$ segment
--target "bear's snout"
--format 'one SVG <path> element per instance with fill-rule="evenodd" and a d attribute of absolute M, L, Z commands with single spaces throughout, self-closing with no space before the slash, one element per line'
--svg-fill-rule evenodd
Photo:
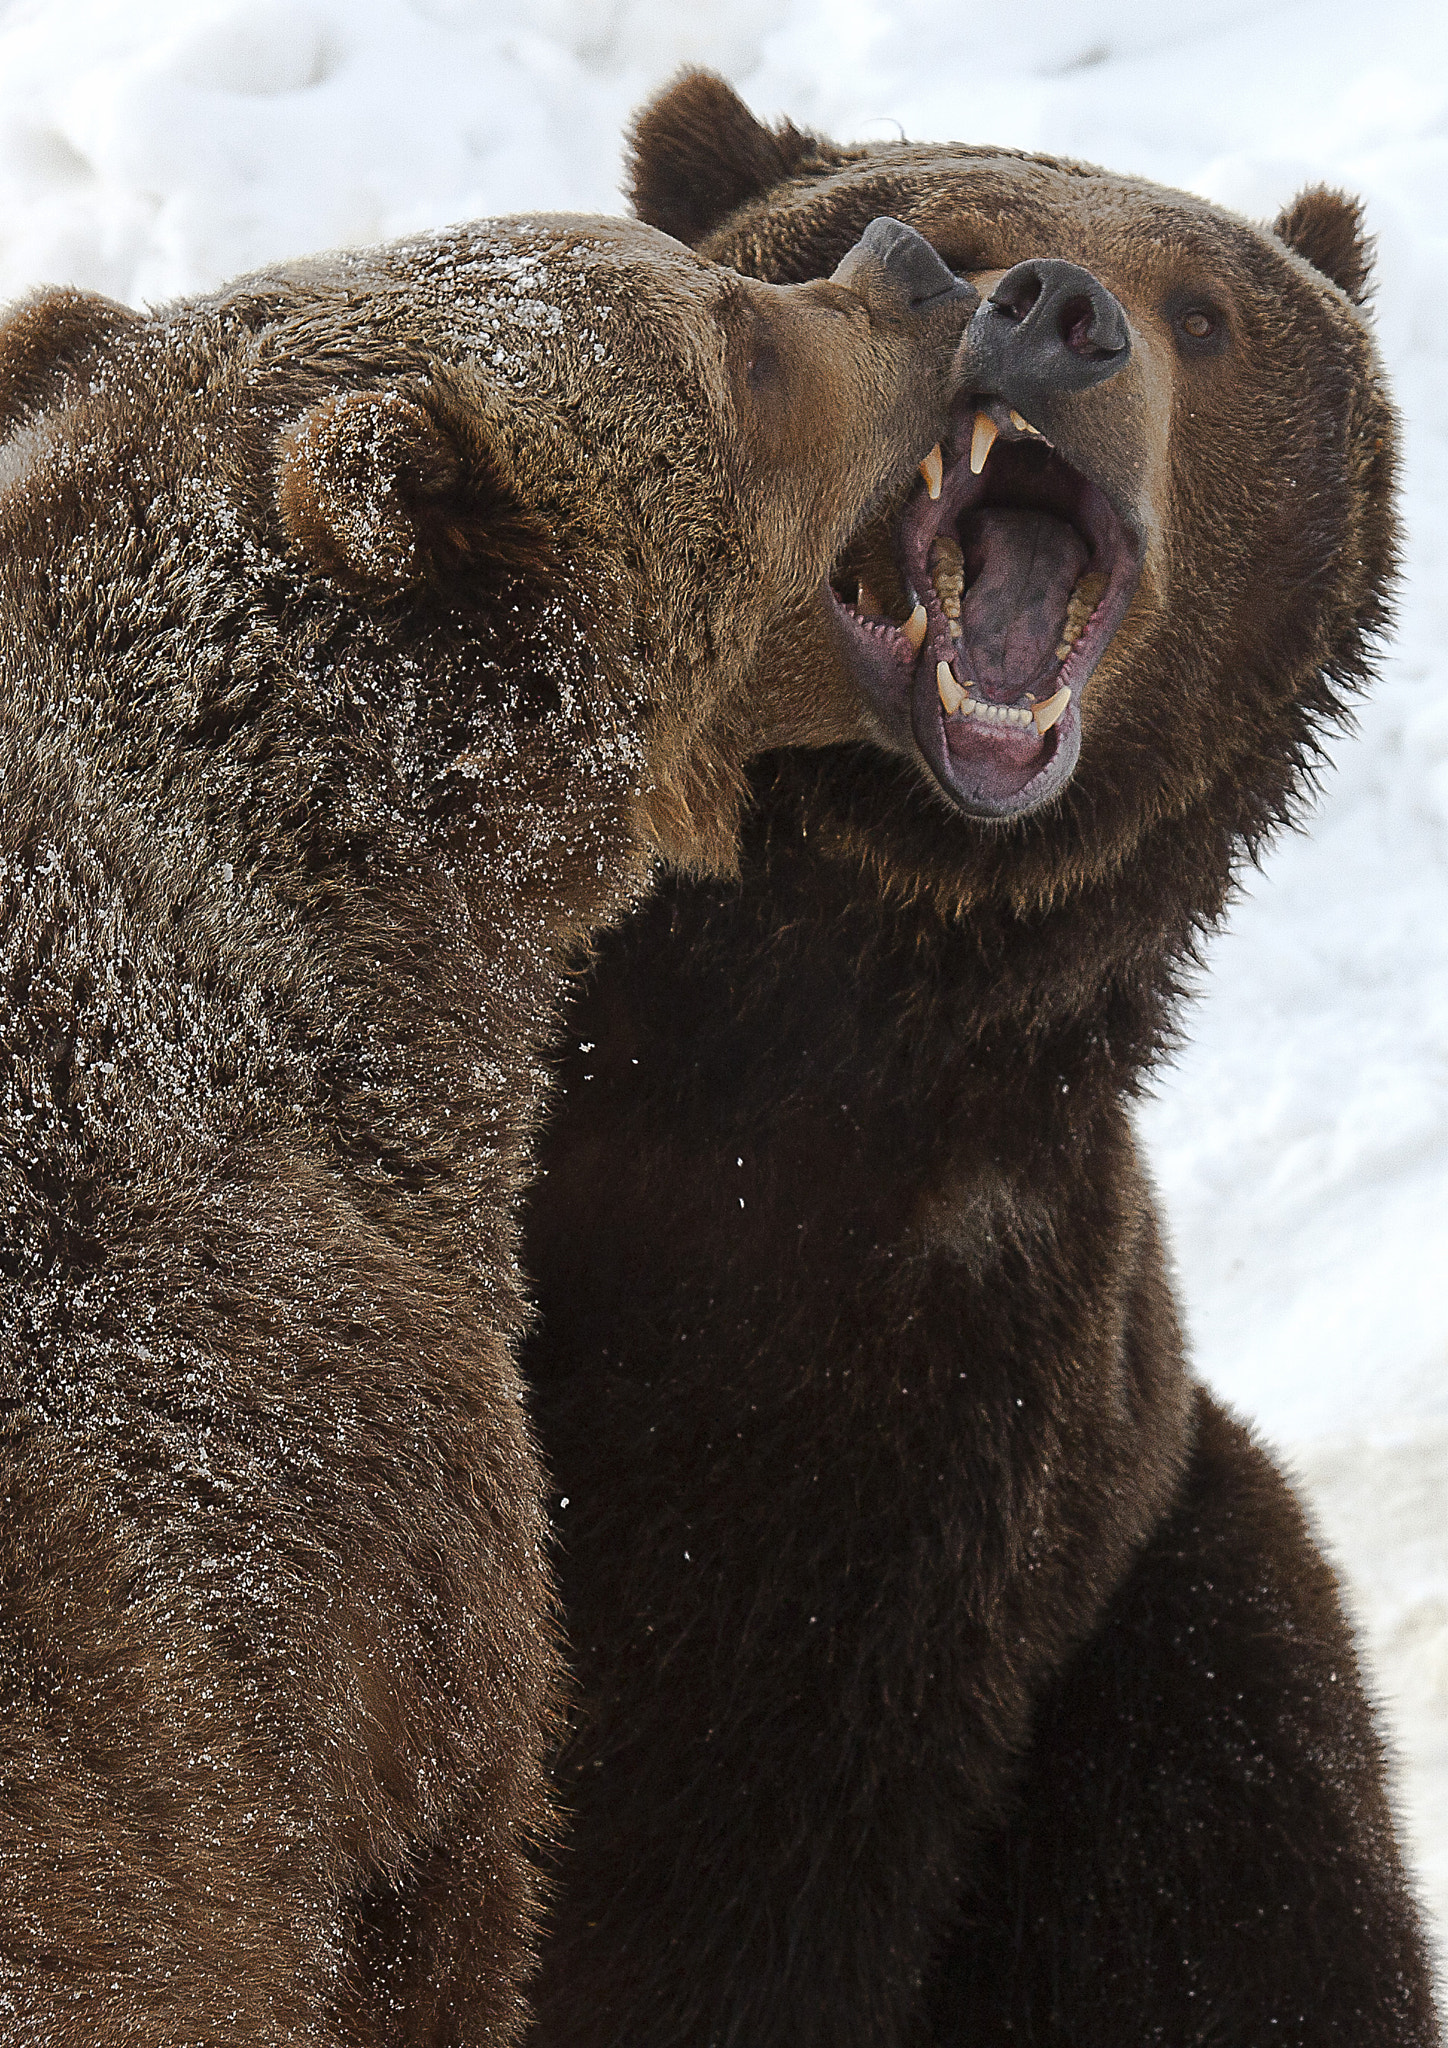
<path fill-rule="evenodd" d="M 971 303 L 979 298 L 975 287 L 952 271 L 927 240 L 914 229 L 891 216 L 881 216 L 874 219 L 834 271 L 832 282 L 860 291 L 867 301 L 879 303 L 900 315 L 933 312 L 950 302 Z"/>
<path fill-rule="evenodd" d="M 1131 359 L 1131 341 L 1126 315 L 1119 301 L 1088 269 L 1061 259 L 1031 259 L 1008 270 L 974 316 L 962 342 L 959 361 L 970 389 L 998 395 L 1024 412 L 1045 396 L 1083 392 L 1115 376 Z"/>

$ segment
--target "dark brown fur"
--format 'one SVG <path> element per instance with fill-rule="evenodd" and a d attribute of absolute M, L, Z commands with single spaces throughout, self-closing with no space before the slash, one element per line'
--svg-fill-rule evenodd
<path fill-rule="evenodd" d="M 859 747 L 764 766 L 736 882 L 675 883 L 607 943 L 574 1009 L 527 1236 L 542 1318 L 526 1357 L 555 1485 L 560 1568 L 580 1698 L 562 1786 L 574 1824 L 541 1980 L 539 2040 L 554 2048 L 891 2048 L 891 2044 L 1424 2048 L 1438 2039 L 1423 1941 L 1394 1840 L 1382 1759 L 1333 1584 L 1292 1497 L 1251 1437 L 1190 1380 L 1128 1104 L 1173 1033 L 1182 976 L 1245 856 L 1289 816 L 1312 771 L 1317 733 L 1366 677 L 1394 566 L 1393 421 L 1359 314 L 1366 267 L 1355 211 L 1317 193 L 1278 223 L 1295 248 L 1190 198 L 1085 167 L 962 147 L 812 145 L 770 183 L 769 146 L 720 82 L 693 76 L 639 118 L 634 177 L 642 212 L 685 208 L 711 254 L 767 277 L 818 275 L 877 212 L 898 214 L 982 280 L 1026 256 L 1087 264 L 1127 307 L 1139 337 L 1131 376 L 1100 387 L 1067 426 L 1105 464 L 1130 452 L 1155 519 L 1138 599 L 1088 691 L 1080 766 L 1056 803 L 1008 826 L 980 825 L 948 808 L 918 768 Z M 1227 323 L 1225 345 L 1198 357 L 1172 343 L 1173 293 L 1209 291 Z"/>
<path fill-rule="evenodd" d="M 556 1671 L 539 1472 L 511 1354 L 525 1314 L 514 1233 L 566 951 L 640 894 L 661 841 L 699 865 L 729 849 L 743 760 L 759 741 L 808 734 L 809 709 L 755 657 L 768 628 L 792 629 L 850 523 L 938 434 L 958 321 L 908 318 L 879 279 L 791 294 L 740 283 L 637 224 L 494 223 L 262 277 L 146 320 L 60 294 L 0 330 L 0 383 L 16 416 L 0 501 L 0 1683 L 0 2041 L 17 2048 L 508 2043 L 519 2031 L 539 1883 L 531 1851 L 552 1825 L 543 1779 Z M 775 382 L 757 393 L 748 369 L 767 330 Z"/>

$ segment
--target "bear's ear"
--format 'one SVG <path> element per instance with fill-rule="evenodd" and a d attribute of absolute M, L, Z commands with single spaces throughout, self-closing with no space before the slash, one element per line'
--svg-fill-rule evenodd
<path fill-rule="evenodd" d="M 1364 229 L 1361 203 L 1346 194 L 1320 185 L 1304 189 L 1278 216 L 1273 227 L 1278 238 L 1343 290 L 1355 305 L 1363 306 L 1370 294 L 1374 244 Z"/>
<path fill-rule="evenodd" d="M 0 430 L 7 429 L 26 412 L 41 409 L 66 371 L 78 369 L 94 352 L 128 328 L 144 326 L 142 315 L 98 295 L 65 288 L 48 289 L 21 303 L 0 326 Z"/>
<path fill-rule="evenodd" d="M 284 531 L 314 569 L 380 597 L 422 584 L 483 577 L 488 570 L 543 572 L 552 562 L 551 539 L 542 521 L 519 498 L 507 477 L 499 452 L 478 417 L 430 387 L 423 391 L 379 390 L 343 393 L 317 403 L 281 440 L 278 450 L 277 504 Z"/>
<path fill-rule="evenodd" d="M 741 205 L 787 179 L 808 162 L 825 162 L 827 145 L 785 120 L 776 131 L 761 124 L 721 77 L 703 70 L 686 70 L 636 116 L 628 136 L 627 157 L 630 197 L 639 219 L 693 247 Z"/>

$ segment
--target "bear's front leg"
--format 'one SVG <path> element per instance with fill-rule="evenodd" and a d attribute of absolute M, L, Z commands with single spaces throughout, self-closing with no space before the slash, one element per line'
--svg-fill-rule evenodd
<path fill-rule="evenodd" d="M 541 1771 L 554 1655 L 546 1630 L 538 1475 L 510 1361 L 455 1279 L 369 1222 L 331 1172 L 271 1144 L 231 1151 L 224 1175 L 114 1201 L 106 1286 L 66 1287 L 66 1315 L 6 1354 L 0 1472 L 0 2042 L 4 2048 L 282 2048 L 383 2048 L 424 2039 L 498 2048 L 520 2034 L 537 1883 L 526 1849 L 546 1813 Z M 416 1975 L 428 1976 L 438 1941 L 378 1953 L 374 1900 L 392 1889 L 464 1933 L 471 1974 L 466 2030 L 404 2032 Z"/>
<path fill-rule="evenodd" d="M 935 1984 L 933 2040 L 942 2048 L 1009 2040 L 1044 2048 L 1121 2048 L 1127 2043 L 1224 2048 L 1429 2048 L 1438 2041 L 1428 1959 L 1382 1792 L 1382 1757 L 1334 1583 L 1287 1485 L 1246 1431 L 1202 1392 L 1196 1446 L 1179 1501 L 1114 1597 L 1102 1626 L 1043 1701 L 1015 1812 L 982 1861 L 965 1908 L 963 1928 Z"/>

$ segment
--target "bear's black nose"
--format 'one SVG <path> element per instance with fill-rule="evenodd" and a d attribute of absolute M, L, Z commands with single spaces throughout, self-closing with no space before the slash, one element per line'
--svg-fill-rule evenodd
<path fill-rule="evenodd" d="M 998 395 L 1023 411 L 1043 395 L 1084 391 L 1116 375 L 1130 359 L 1131 347 L 1126 315 L 1118 300 L 1086 269 L 1061 259 L 1032 259 L 1009 269 L 974 316 L 961 346 L 960 364 L 971 390 Z"/>
<path fill-rule="evenodd" d="M 932 311 L 952 300 L 974 301 L 978 296 L 969 282 L 953 273 L 924 237 L 904 223 L 887 215 L 874 219 L 834 272 L 834 282 L 859 287 L 867 283 L 898 303 L 899 311 L 920 312 Z"/>

